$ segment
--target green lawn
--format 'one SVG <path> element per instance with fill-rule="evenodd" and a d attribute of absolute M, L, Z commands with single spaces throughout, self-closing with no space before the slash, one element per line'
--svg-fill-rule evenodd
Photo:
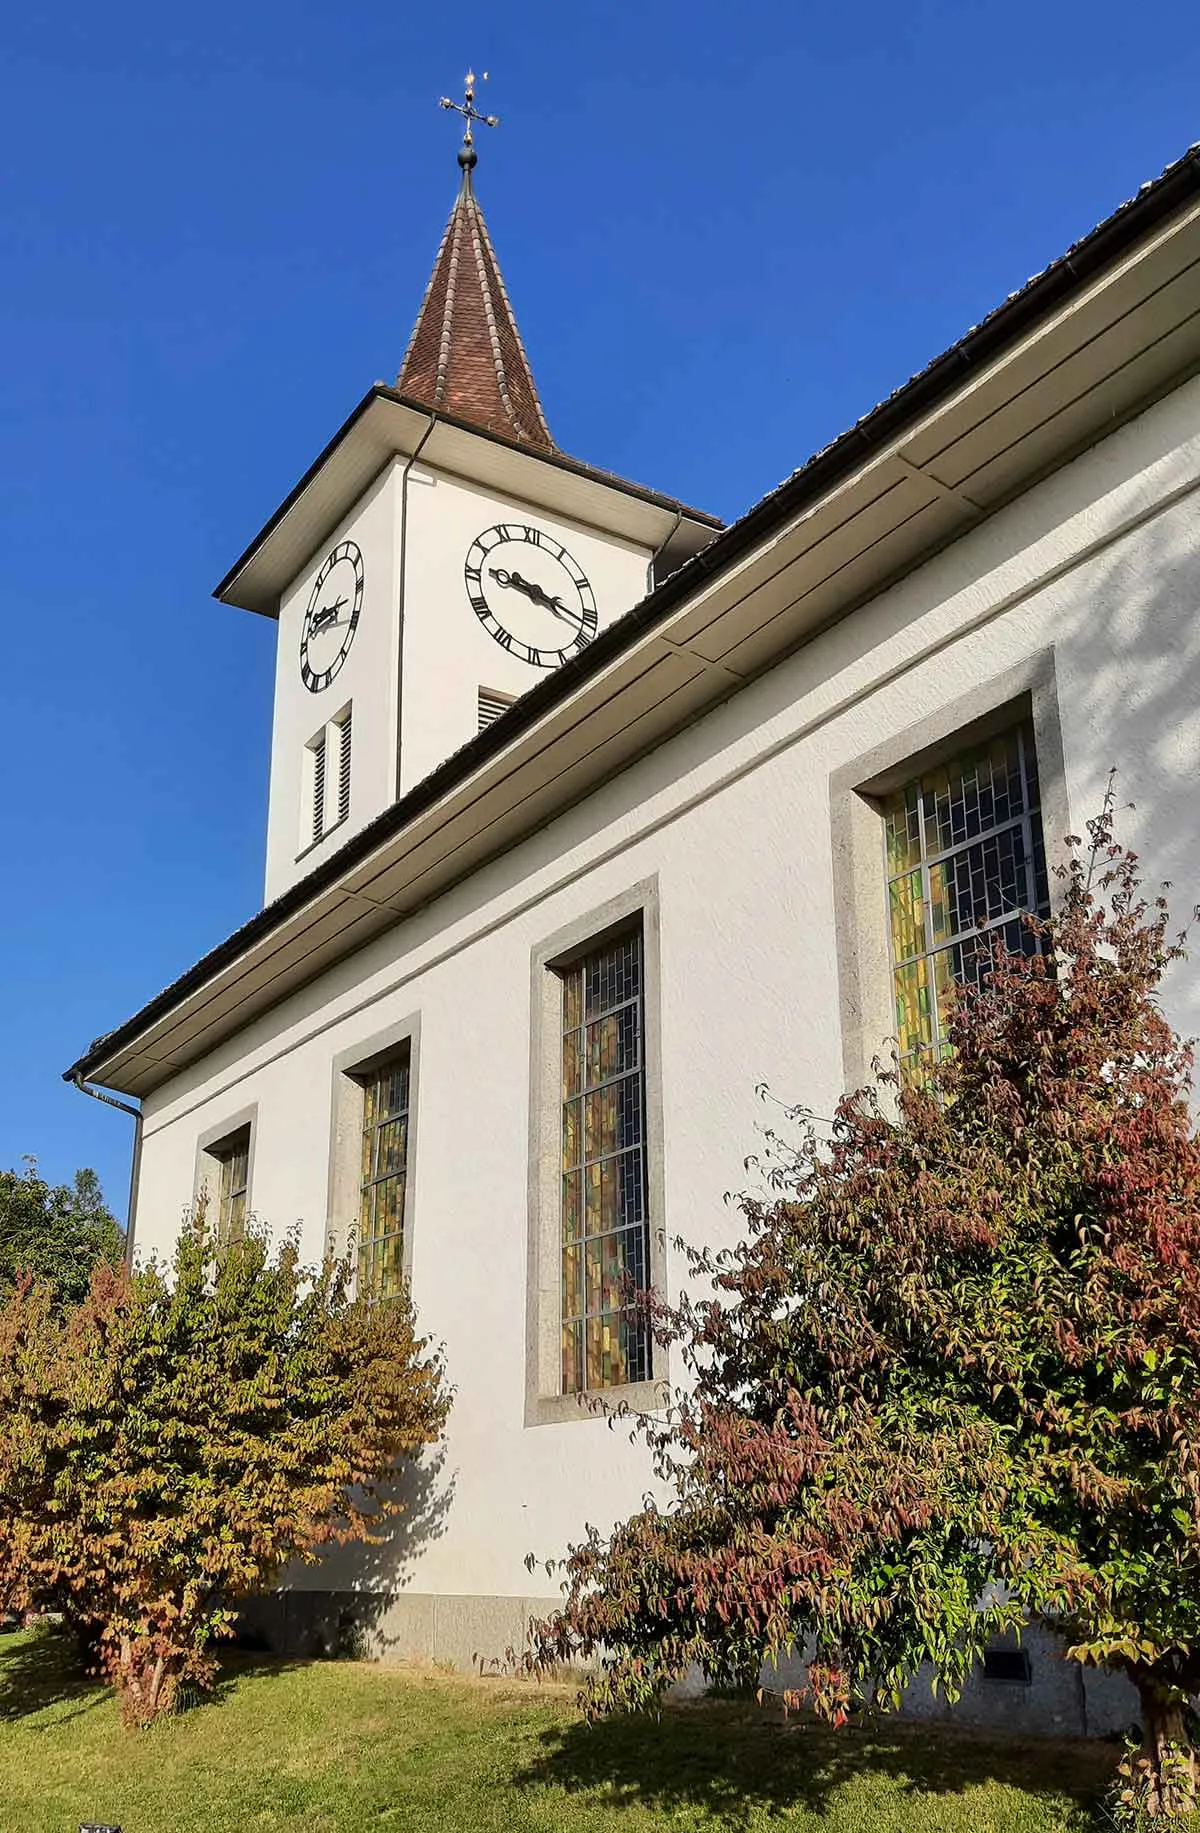
<path fill-rule="evenodd" d="M 673 1708 L 658 1719 L 583 1726 L 567 1690 L 418 1674 L 355 1663 L 269 1664 L 244 1657 L 231 1662 L 216 1700 L 137 1735 L 122 1732 L 110 1697 L 75 1677 L 52 1635 L 29 1632 L 0 1636 L 0 1828 L 5 1833 L 76 1833 L 81 1820 L 118 1823 L 126 1833 L 246 1833 L 287 1828 L 322 1833 L 419 1833 L 462 1828 L 478 1833 L 649 1833 L 653 1829 L 792 1829 L 824 1833 L 1039 1833 L 1095 1826 L 1089 1810 L 1115 1763 L 1111 1749 L 1080 1744 L 1006 1745 L 908 1727 L 851 1727 L 839 1733 L 742 1704 L 716 1702 Z"/>

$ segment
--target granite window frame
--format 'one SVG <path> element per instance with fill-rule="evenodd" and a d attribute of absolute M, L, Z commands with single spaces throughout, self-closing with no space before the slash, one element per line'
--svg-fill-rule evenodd
<path fill-rule="evenodd" d="M 1024 721 L 1032 725 L 1040 793 L 1040 810 L 1052 912 L 1061 896 L 1055 868 L 1070 856 L 1064 841 L 1071 827 L 1054 652 L 1048 648 L 999 673 L 834 771 L 829 780 L 835 926 L 844 1086 L 851 1090 L 872 1081 L 872 1059 L 889 1060 L 896 1027 L 884 837 L 883 799 L 919 775 Z"/>
<path fill-rule="evenodd" d="M 409 1127 L 411 1103 L 411 1051 L 406 1042 L 360 1079 L 364 1106 L 360 1145 L 360 1188 L 356 1246 L 357 1252 L 356 1289 L 378 1303 L 401 1297 L 406 1278 L 402 1263 L 405 1233 L 405 1208 L 409 1163 Z M 398 1134 L 401 1150 L 395 1152 Z"/>
<path fill-rule="evenodd" d="M 343 1049 L 334 1055 L 331 1067 L 330 1151 L 326 1217 L 326 1245 L 337 1256 L 353 1248 L 357 1276 L 362 1189 L 362 1150 L 367 1082 L 390 1062 L 407 1050 L 409 1078 L 405 1178 L 401 1243 L 401 1273 L 411 1291 L 417 1177 L 420 1086 L 420 1013 L 413 1013 Z"/>
<path fill-rule="evenodd" d="M 662 1408 L 669 1368 L 666 1349 L 651 1339 L 649 1378 L 617 1386 L 564 1391 L 562 1375 L 562 1122 L 563 974 L 599 948 L 640 926 L 642 942 L 642 1010 L 645 1183 L 650 1284 L 661 1295 L 667 1295 L 660 990 L 660 929 L 658 881 L 656 877 L 641 881 L 545 938 L 531 951 L 531 999 L 528 1268 L 526 1322 L 526 1427 L 591 1419 L 616 1411 L 641 1412 Z"/>
<path fill-rule="evenodd" d="M 202 1201 L 217 1205 L 217 1215 L 208 1223 L 219 1236 L 222 1171 L 225 1160 L 242 1134 L 248 1134 L 244 1219 L 253 1216 L 253 1196 L 258 1125 L 258 1102 L 253 1102 L 202 1131 L 197 1140 L 193 1180 L 193 1209 Z"/>

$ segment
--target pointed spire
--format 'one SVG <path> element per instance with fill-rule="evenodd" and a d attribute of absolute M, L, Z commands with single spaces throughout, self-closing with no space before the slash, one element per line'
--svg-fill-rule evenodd
<path fill-rule="evenodd" d="M 496 119 L 474 113 L 474 76 L 468 73 L 466 104 L 461 107 L 444 98 L 441 105 L 464 114 L 467 130 L 458 157 L 462 173 L 461 183 L 397 381 L 399 391 L 425 404 L 540 450 L 555 451 L 481 208 L 474 194 L 473 173 L 477 160 L 471 129 L 473 120 L 496 126 Z"/>

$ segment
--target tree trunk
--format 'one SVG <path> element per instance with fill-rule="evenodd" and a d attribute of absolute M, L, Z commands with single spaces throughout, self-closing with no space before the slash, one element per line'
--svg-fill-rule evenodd
<path fill-rule="evenodd" d="M 1191 1814 L 1197 1807 L 1197 1754 L 1187 1732 L 1183 1699 L 1179 1689 L 1149 1674 L 1133 1675 L 1140 1699 L 1144 1744 L 1134 1760 L 1134 1774 L 1144 1799 L 1140 1803 L 1149 1815 L 1167 1819 Z"/>
<path fill-rule="evenodd" d="M 173 1704 L 178 1678 L 178 1661 L 169 1664 L 166 1657 L 126 1637 L 121 1641 L 115 1675 L 124 1719 L 131 1725 L 146 1725 Z"/>

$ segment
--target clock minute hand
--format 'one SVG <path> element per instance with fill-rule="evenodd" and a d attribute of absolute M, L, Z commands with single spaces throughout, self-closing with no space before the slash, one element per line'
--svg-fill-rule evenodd
<path fill-rule="evenodd" d="M 521 573 L 501 568 L 489 568 L 490 574 L 502 588 L 516 589 L 535 604 L 545 608 L 552 608 L 555 602 L 537 582 L 527 580 Z"/>
<path fill-rule="evenodd" d="M 500 586 L 514 588 L 529 598 L 531 602 L 559 617 L 578 622 L 577 615 L 557 597 L 552 597 L 537 583 L 526 579 L 520 573 L 501 568 L 489 568 L 490 575 Z"/>
<path fill-rule="evenodd" d="M 325 628 L 328 624 L 336 624 L 339 620 L 339 612 L 349 601 L 343 596 L 336 601 L 332 606 L 322 608 L 315 613 L 311 622 L 311 629 L 314 634 Z"/>
<path fill-rule="evenodd" d="M 556 598 L 548 602 L 547 607 L 553 615 L 577 628 L 581 628 L 584 621 L 582 614 L 574 609 L 563 604 L 560 599 Z"/>

